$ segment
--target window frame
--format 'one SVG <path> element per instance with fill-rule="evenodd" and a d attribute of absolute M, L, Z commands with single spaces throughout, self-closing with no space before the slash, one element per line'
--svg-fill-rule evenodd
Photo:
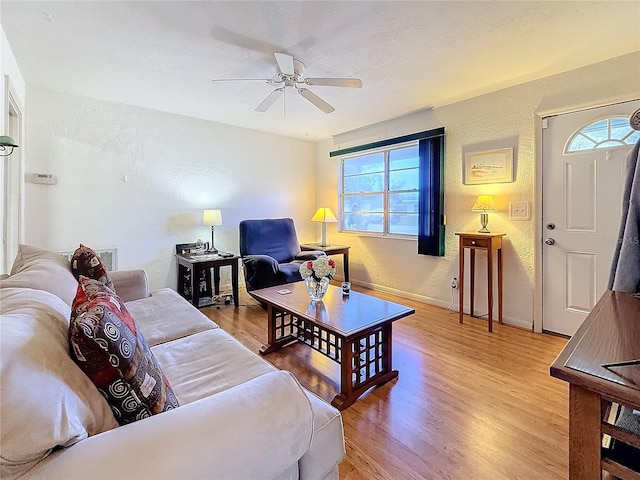
<path fill-rule="evenodd" d="M 417 250 L 419 255 L 438 256 L 445 256 L 446 216 L 444 212 L 445 131 L 444 126 L 433 129 L 379 141 L 358 146 L 350 147 L 329 152 L 329 157 L 331 158 L 397 144 L 406 143 L 412 140 L 418 140 L 419 150 L 419 204 L 418 208 L 419 222 L 417 241 Z M 408 235 L 401 238 L 410 238 Z"/>
<path fill-rule="evenodd" d="M 629 126 L 628 116 L 619 115 L 614 115 L 604 116 L 596 120 L 593 120 L 583 125 L 578 129 L 573 132 L 566 142 L 563 151 L 564 155 L 573 155 L 600 149 L 601 148 L 623 148 L 635 144 L 636 140 L 629 142 L 625 141 L 634 136 L 637 132 Z M 607 138 L 603 140 L 598 140 L 584 131 L 588 128 L 603 121 L 607 121 Z M 626 134 L 621 137 L 612 136 L 613 120 L 622 120 L 628 128 Z M 585 138 L 593 144 L 590 148 L 586 148 L 573 150 L 569 150 L 574 140 L 580 136 Z M 600 147 L 601 145 L 615 141 L 619 145 L 608 145 L 605 147 Z"/>
<path fill-rule="evenodd" d="M 338 229 L 339 233 L 386 238 L 408 239 L 413 240 L 418 238 L 419 232 L 420 214 L 418 210 L 409 213 L 415 215 L 417 220 L 416 227 L 416 233 L 391 233 L 391 214 L 397 213 L 404 216 L 404 212 L 392 212 L 389 203 L 390 194 L 409 193 L 416 193 L 419 197 L 420 191 L 419 179 L 420 175 L 419 140 L 412 140 L 404 142 L 386 145 L 341 156 L 339 160 L 339 170 L 338 174 L 339 182 L 338 202 L 339 208 L 339 225 Z M 383 173 L 383 190 L 374 192 L 345 193 L 345 179 L 357 175 L 345 175 L 345 162 L 352 159 L 379 153 L 383 153 L 383 171 L 371 173 Z M 383 196 L 382 232 L 364 230 L 344 229 L 344 217 L 352 212 L 345 212 L 344 201 L 346 196 L 355 195 L 379 195 Z M 394 170 L 389 170 L 390 152 L 404 148 L 415 147 L 417 151 L 418 163 L 416 167 L 412 167 Z M 390 172 L 415 169 L 417 178 L 417 187 L 410 189 L 390 190 Z"/>

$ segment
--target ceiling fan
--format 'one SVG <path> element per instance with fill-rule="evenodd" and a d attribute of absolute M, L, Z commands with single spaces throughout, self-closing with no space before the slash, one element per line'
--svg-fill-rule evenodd
<path fill-rule="evenodd" d="M 336 109 L 314 93 L 304 87 L 307 86 L 329 86 L 338 87 L 361 88 L 362 84 L 361 79 L 351 78 L 304 78 L 305 65 L 302 62 L 295 59 L 290 55 L 283 53 L 273 53 L 276 60 L 276 73 L 272 78 L 266 79 L 215 79 L 211 82 L 242 80 L 264 81 L 269 84 L 282 85 L 273 91 L 254 109 L 259 112 L 266 112 L 284 93 L 286 88 L 292 87 L 303 97 L 315 106 L 325 113 L 331 113 Z"/>

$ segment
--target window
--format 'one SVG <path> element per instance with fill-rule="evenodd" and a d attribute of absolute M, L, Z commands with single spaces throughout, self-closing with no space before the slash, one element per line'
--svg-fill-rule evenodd
<path fill-rule="evenodd" d="M 640 138 L 640 131 L 633 130 L 630 126 L 628 117 L 620 116 L 615 116 L 594 122 L 584 127 L 572 136 L 565 149 L 565 153 L 574 153 L 601 148 L 608 148 L 635 144 Z"/>
<path fill-rule="evenodd" d="M 386 235 L 418 235 L 419 152 L 417 141 L 410 144 L 393 147 L 342 159 L 341 164 L 342 179 L 341 212 L 341 227 L 343 231 L 368 232 Z"/>
<path fill-rule="evenodd" d="M 378 142 L 331 152 L 330 157 L 343 156 L 340 165 L 340 231 L 395 237 L 418 238 L 418 254 L 444 256 L 444 128 L 436 129 Z"/>

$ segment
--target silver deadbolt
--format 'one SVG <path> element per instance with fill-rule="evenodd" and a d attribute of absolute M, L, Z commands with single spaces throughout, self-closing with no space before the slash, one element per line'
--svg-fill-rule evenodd
<path fill-rule="evenodd" d="M 550 230 L 554 230 L 555 228 L 555 224 L 553 223 L 548 223 L 546 226 L 547 229 Z"/>
<path fill-rule="evenodd" d="M 554 245 L 555 243 L 555 239 L 551 238 L 547 238 L 546 240 L 545 238 L 545 243 L 548 245 Z"/>

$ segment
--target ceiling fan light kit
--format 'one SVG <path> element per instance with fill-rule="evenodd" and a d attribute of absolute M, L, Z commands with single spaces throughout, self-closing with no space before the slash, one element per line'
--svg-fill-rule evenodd
<path fill-rule="evenodd" d="M 357 88 L 362 88 L 362 83 L 360 79 L 352 78 L 304 78 L 305 64 L 295 59 L 290 55 L 283 53 L 274 53 L 277 67 L 277 72 L 275 76 L 269 79 L 229 79 L 213 80 L 211 82 L 241 80 L 255 80 L 264 81 L 269 84 L 283 84 L 270 93 L 255 109 L 258 112 L 265 112 L 285 93 L 285 89 L 289 87 L 296 89 L 299 94 L 323 112 L 328 114 L 336 110 L 335 108 L 311 91 L 300 85 Z"/>

